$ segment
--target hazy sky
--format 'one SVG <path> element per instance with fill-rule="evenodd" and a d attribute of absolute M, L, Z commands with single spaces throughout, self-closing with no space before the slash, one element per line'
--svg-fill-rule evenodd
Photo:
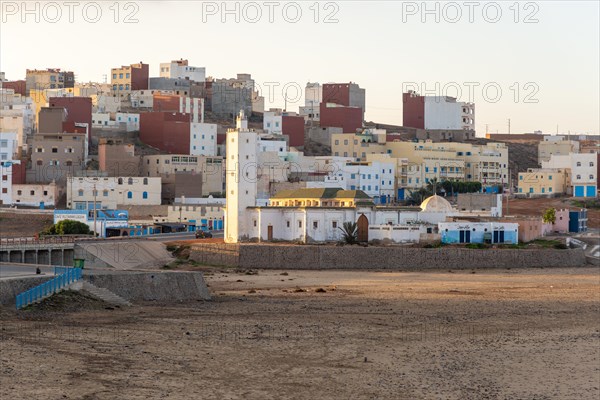
<path fill-rule="evenodd" d="M 283 107 L 282 86 L 288 84 L 288 110 L 295 111 L 304 99 L 294 102 L 296 86 L 304 87 L 307 82 L 356 82 L 366 89 L 367 121 L 402 124 L 402 90 L 416 87 L 422 93 L 456 95 L 459 90 L 463 101 L 475 101 L 477 132 L 482 135 L 487 124 L 492 132 L 506 132 L 509 117 L 513 133 L 541 130 L 548 133 L 562 132 L 599 134 L 599 36 L 599 7 L 597 1 L 581 2 L 567 1 L 503 2 L 427 2 L 425 11 L 423 2 L 380 1 L 292 2 L 226 2 L 231 14 L 224 14 L 224 2 L 178 1 L 150 1 L 118 2 L 118 15 L 113 1 L 81 2 L 27 2 L 31 14 L 26 14 L 21 2 L 2 1 L 2 22 L 0 34 L 0 67 L 8 79 L 24 79 L 26 68 L 57 67 L 75 72 L 79 81 L 103 81 L 112 67 L 142 61 L 150 64 L 150 76 L 158 76 L 159 63 L 186 57 L 192 66 L 205 66 L 209 77 L 232 77 L 239 72 L 250 73 L 263 90 L 267 107 Z M 278 82 L 271 100 L 268 88 L 270 82 Z"/>

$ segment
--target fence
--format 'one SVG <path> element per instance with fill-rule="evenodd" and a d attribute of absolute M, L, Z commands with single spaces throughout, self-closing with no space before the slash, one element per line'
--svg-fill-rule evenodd
<path fill-rule="evenodd" d="M 55 273 L 56 277 L 42 284 L 28 290 L 16 296 L 16 308 L 19 309 L 42 299 L 47 296 L 58 292 L 72 283 L 82 278 L 82 269 L 78 268 L 55 267 Z"/>

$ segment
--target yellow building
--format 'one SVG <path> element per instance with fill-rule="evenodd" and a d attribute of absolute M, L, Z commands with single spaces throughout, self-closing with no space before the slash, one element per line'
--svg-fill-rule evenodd
<path fill-rule="evenodd" d="M 388 155 L 392 158 L 409 160 L 406 166 L 406 183 L 403 187 L 414 189 L 424 186 L 432 179 L 445 180 L 478 181 L 485 185 L 500 185 L 508 183 L 508 149 L 504 143 L 488 143 L 484 145 L 478 145 L 450 142 L 436 143 L 429 141 L 410 142 L 397 140 L 387 141 L 386 135 L 379 132 L 372 134 L 368 129 L 361 133 L 355 134 L 342 133 L 338 134 L 332 134 L 332 155 L 352 157 L 358 160 L 366 160 L 374 155 Z"/>
<path fill-rule="evenodd" d="M 562 169 L 530 169 L 526 172 L 520 172 L 518 180 L 518 194 L 525 196 L 546 196 L 550 197 L 556 195 L 562 194 L 566 193 L 568 175 L 566 170 Z"/>
<path fill-rule="evenodd" d="M 312 189 L 307 189 L 283 190 L 279 192 L 269 200 L 269 206 L 276 207 L 354 207 L 358 204 L 368 204 L 373 205 L 373 201 L 367 194 L 360 190 L 344 190 L 337 188 L 316 188 Z"/>

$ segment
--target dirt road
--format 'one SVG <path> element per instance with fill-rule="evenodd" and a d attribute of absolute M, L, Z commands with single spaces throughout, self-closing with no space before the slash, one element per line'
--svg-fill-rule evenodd
<path fill-rule="evenodd" d="M 172 306 L 148 304 L 124 310 L 90 310 L 66 313 L 15 313 L 4 310 L 1 315 L 0 354 L 0 399 L 418 399 L 598 399 L 600 395 L 600 270 L 590 268 L 573 270 L 554 269 L 408 273 L 305 271 L 214 272 L 206 277 L 214 296 L 214 301 Z"/>

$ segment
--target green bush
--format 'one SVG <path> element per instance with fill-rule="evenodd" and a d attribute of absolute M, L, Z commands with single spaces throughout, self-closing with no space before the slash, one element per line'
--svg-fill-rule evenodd
<path fill-rule="evenodd" d="M 40 233 L 43 235 L 88 235 L 93 233 L 90 230 L 88 225 L 78 221 L 72 220 L 63 220 L 53 225 L 52 225 Z"/>

